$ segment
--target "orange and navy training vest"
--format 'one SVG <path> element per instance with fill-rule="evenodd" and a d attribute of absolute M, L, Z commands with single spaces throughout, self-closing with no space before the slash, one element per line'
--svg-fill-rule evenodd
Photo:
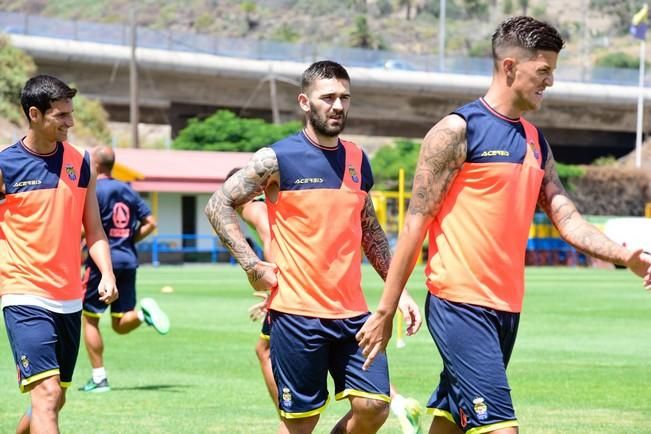
<path fill-rule="evenodd" d="M 348 318 L 369 312 L 361 287 L 361 215 L 367 195 L 373 183 L 370 166 L 361 149 L 351 142 L 340 141 L 336 149 L 323 148 L 310 141 L 305 133 L 301 132 L 278 142 L 272 146 L 279 164 L 280 184 L 276 203 L 271 202 L 268 194 L 266 199 L 271 232 L 271 255 L 278 267 L 278 288 L 271 293 L 270 309 L 299 315 L 323 318 Z"/>
<path fill-rule="evenodd" d="M 61 301 L 83 298 L 80 274 L 80 251 L 81 229 L 86 193 L 91 174 L 88 153 L 78 149 L 67 143 L 58 143 L 53 154 L 41 155 L 31 152 L 20 141 L 0 152 L 0 165 L 6 193 L 5 199 L 0 205 L 0 295 L 13 294 L 33 295 Z"/>
<path fill-rule="evenodd" d="M 467 155 L 466 160 L 444 199 L 440 210 L 429 228 L 429 261 L 425 271 L 430 292 L 438 297 L 452 301 L 484 306 L 503 311 L 520 312 L 524 293 L 524 265 L 526 244 L 542 181 L 547 150 L 547 145 L 537 128 L 522 118 L 514 119 L 507 118 L 492 110 L 483 99 L 479 99 L 453 112 L 466 120 Z"/>

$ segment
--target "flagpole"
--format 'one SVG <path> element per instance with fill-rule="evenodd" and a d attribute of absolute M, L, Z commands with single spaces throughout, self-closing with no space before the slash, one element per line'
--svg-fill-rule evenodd
<path fill-rule="evenodd" d="M 643 126 L 644 102 L 643 94 L 644 88 L 645 66 L 645 39 L 640 39 L 640 55 L 639 78 L 639 86 L 637 106 L 636 144 L 635 161 L 636 169 L 641 167 L 642 130 Z"/>

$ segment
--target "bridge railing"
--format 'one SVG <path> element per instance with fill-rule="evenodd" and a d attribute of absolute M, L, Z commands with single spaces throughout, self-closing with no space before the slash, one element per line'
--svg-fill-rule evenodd
<path fill-rule="evenodd" d="M 459 74 L 488 75 L 492 73 L 492 59 L 464 56 L 449 56 L 445 58 L 445 65 L 440 65 L 437 54 L 423 55 L 364 49 L 327 46 L 318 44 L 297 44 L 282 42 L 238 38 L 216 37 L 206 34 L 161 30 L 143 27 L 137 27 L 137 43 L 139 47 L 199 53 L 260 60 L 278 60 L 308 63 L 325 58 L 336 60 L 347 66 L 438 72 L 442 71 Z M 118 45 L 128 45 L 130 40 L 130 30 L 127 24 L 107 24 L 47 17 L 14 12 L 0 12 L 0 32 Z M 633 85 L 638 84 L 638 70 L 632 69 L 596 67 L 582 68 L 570 65 L 565 65 L 557 71 L 556 78 L 565 81 Z M 647 84 L 651 84 L 651 70 L 646 79 Z"/>
<path fill-rule="evenodd" d="M 200 234 L 159 234 L 150 237 L 146 240 L 138 243 L 137 247 L 140 263 L 147 263 L 151 262 L 153 266 L 158 266 L 162 263 L 181 263 L 190 261 L 199 262 L 209 261 L 213 263 L 220 261 L 229 261 L 232 265 L 236 263 L 230 253 L 223 245 L 216 235 Z M 262 248 L 252 240 L 250 242 L 253 249 L 261 258 L 263 254 Z"/>

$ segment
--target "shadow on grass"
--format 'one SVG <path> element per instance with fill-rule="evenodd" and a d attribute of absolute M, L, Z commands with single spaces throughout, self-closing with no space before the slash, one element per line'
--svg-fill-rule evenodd
<path fill-rule="evenodd" d="M 148 385 L 128 387 L 111 387 L 111 391 L 161 391 L 177 393 L 181 391 L 176 389 L 186 389 L 190 387 L 189 385 L 176 385 L 162 384 L 160 385 Z"/>

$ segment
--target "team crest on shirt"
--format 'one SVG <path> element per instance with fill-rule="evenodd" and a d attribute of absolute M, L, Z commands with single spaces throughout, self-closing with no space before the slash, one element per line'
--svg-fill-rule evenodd
<path fill-rule="evenodd" d="M 488 415 L 488 407 L 486 403 L 484 402 L 484 398 L 478 397 L 473 400 L 473 402 L 474 410 L 477 416 L 478 420 L 483 420 L 487 419 Z"/>
<path fill-rule="evenodd" d="M 292 406 L 292 395 L 290 390 L 286 387 L 285 386 L 282 390 L 282 398 L 284 406 L 288 408 Z"/>
<path fill-rule="evenodd" d="M 65 168 L 67 176 L 71 181 L 75 181 L 77 178 L 77 176 L 74 168 L 72 164 L 67 164 Z"/>
<path fill-rule="evenodd" d="M 352 165 L 349 165 L 348 170 L 353 182 L 358 183 L 359 181 L 356 170 Z"/>
<path fill-rule="evenodd" d="M 528 144 L 535 158 L 538 159 L 540 158 L 539 152 L 537 150 L 534 142 L 529 142 Z"/>

